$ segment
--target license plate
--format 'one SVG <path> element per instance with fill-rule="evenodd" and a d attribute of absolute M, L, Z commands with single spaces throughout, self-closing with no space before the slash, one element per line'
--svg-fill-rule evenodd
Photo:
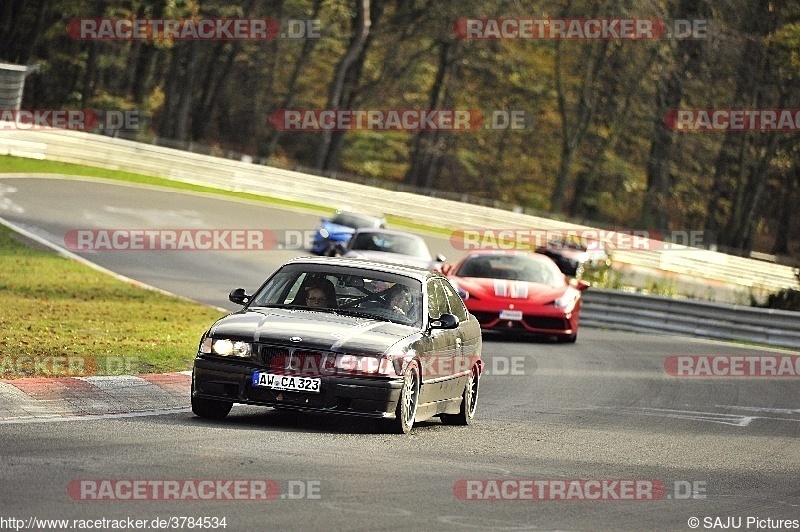
<path fill-rule="evenodd" d="M 518 310 L 501 310 L 498 316 L 502 319 L 509 320 L 518 321 L 522 320 L 523 316 L 522 311 Z"/>
<path fill-rule="evenodd" d="M 252 379 L 252 385 L 255 387 L 267 387 L 275 390 L 320 393 L 320 389 L 321 379 L 295 376 L 280 375 L 260 372 L 254 372 Z"/>

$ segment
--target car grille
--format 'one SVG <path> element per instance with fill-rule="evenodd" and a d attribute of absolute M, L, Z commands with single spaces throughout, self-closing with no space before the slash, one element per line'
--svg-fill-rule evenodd
<path fill-rule="evenodd" d="M 274 359 L 277 365 L 278 364 L 288 356 L 291 350 L 289 348 L 264 345 L 258 347 L 259 362 L 263 365 L 272 368 L 272 363 Z"/>
<path fill-rule="evenodd" d="M 531 328 L 558 331 L 562 331 L 570 328 L 570 324 L 567 320 L 559 318 L 541 317 L 525 315 L 523 319 L 525 325 Z M 488 325 L 498 320 L 499 316 L 497 312 L 471 311 L 481 325 Z M 502 320 L 499 325 L 504 329 L 522 327 L 521 322 L 509 322 Z M 510 326 L 505 326 L 510 323 Z"/>
<path fill-rule="evenodd" d="M 258 361 L 270 371 L 283 374 L 289 374 L 305 376 L 316 376 L 333 373 L 336 354 L 331 353 L 284 346 L 260 345 L 258 351 Z"/>
<path fill-rule="evenodd" d="M 569 328 L 569 324 L 566 320 L 557 318 L 551 318 L 530 316 L 526 316 L 524 319 L 525 324 L 533 328 L 542 329 L 559 330 L 563 331 Z"/>
<path fill-rule="evenodd" d="M 485 325 L 492 322 L 498 318 L 498 313 L 492 312 L 471 311 L 480 324 Z"/>

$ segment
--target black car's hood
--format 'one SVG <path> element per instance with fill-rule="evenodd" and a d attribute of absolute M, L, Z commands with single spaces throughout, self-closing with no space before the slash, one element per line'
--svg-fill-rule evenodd
<path fill-rule="evenodd" d="M 318 311 L 291 309 L 260 308 L 243 310 L 220 319 L 211 329 L 210 334 L 217 338 L 227 338 L 264 343 L 271 343 L 361 355 L 382 354 L 400 340 L 418 331 L 412 327 L 395 323 Z M 291 342 L 291 337 L 300 337 L 301 341 Z"/>

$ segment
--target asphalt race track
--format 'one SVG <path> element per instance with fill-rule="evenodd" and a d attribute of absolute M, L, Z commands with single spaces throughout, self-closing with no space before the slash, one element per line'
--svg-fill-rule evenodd
<path fill-rule="evenodd" d="M 213 528 L 227 530 L 676 530 L 734 528 L 754 530 L 800 528 L 800 380 L 796 377 L 673 378 L 664 370 L 665 359 L 675 355 L 783 355 L 787 352 L 700 340 L 583 328 L 575 345 L 487 336 L 483 342 L 488 371 L 482 378 L 476 422 L 472 427 L 447 427 L 435 421 L 418 424 L 409 436 L 386 434 L 376 423 L 237 406 L 224 423 L 196 419 L 188 410 L 131 417 L 112 415 L 44 422 L 0 423 L 0 528 L 28 528 L 33 519 L 69 519 L 68 529 L 80 528 L 73 520 L 105 519 L 142 520 L 148 529 Z M 265 251 L 77 251 L 79 255 L 123 275 L 208 304 L 234 309 L 226 294 L 238 285 L 253 291 L 281 262 L 306 252 L 289 248 L 294 234 L 314 228 L 320 216 L 225 198 L 73 179 L 0 178 L 0 217 L 62 247 L 69 231 L 80 229 L 260 229 L 276 232 L 276 249 Z M 446 240 L 429 237 L 430 249 L 454 259 L 460 254 Z M 164 495 L 177 480 L 183 491 L 178 498 Z M 234 486 L 242 486 L 255 500 L 241 500 Z M 187 486 L 211 497 L 193 497 Z"/>

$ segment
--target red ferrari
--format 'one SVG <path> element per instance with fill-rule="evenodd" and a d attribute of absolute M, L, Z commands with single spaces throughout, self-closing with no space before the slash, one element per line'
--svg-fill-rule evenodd
<path fill-rule="evenodd" d="M 589 287 L 589 283 L 579 280 L 570 283 L 554 262 L 544 255 L 524 252 L 472 251 L 453 266 L 448 265 L 443 270 L 464 300 L 468 309 L 478 320 L 483 330 L 555 336 L 559 342 L 575 342 L 577 337 L 582 291 Z"/>

